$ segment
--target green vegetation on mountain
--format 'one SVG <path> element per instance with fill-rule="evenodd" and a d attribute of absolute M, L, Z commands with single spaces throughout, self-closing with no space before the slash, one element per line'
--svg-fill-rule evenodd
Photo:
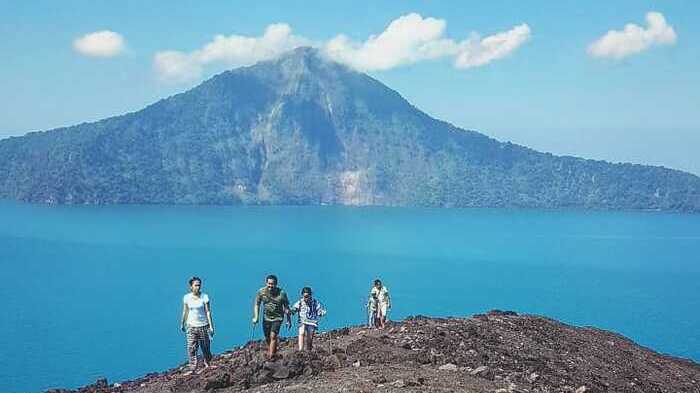
<path fill-rule="evenodd" d="M 700 210 L 700 178 L 684 172 L 657 167 L 612 163 L 551 155 L 509 143 L 502 143 L 477 132 L 464 130 L 432 118 L 408 103 L 396 92 L 372 78 L 324 58 L 315 49 L 300 48 L 274 60 L 221 73 L 189 91 L 164 99 L 137 112 L 84 124 L 0 140 L 0 197 L 35 202 L 85 204 L 142 203 L 209 204 L 322 204 L 463 207 L 514 207 L 623 209 Z"/>

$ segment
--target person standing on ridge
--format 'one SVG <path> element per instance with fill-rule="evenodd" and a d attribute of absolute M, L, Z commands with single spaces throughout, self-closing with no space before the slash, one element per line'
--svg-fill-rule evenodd
<path fill-rule="evenodd" d="M 391 308 L 391 303 L 388 288 L 383 285 L 380 279 L 374 279 L 374 284 L 370 292 L 370 296 L 376 294 L 378 301 L 377 322 L 380 328 L 385 328 L 388 317 L 388 313 Z"/>
<path fill-rule="evenodd" d="M 377 316 L 378 310 L 378 302 L 377 293 L 371 292 L 369 296 L 368 301 L 366 306 L 368 314 L 368 328 L 374 328 L 378 327 L 378 320 Z"/>
<path fill-rule="evenodd" d="M 318 327 L 319 319 L 326 314 L 326 310 L 318 300 L 313 298 L 311 287 L 304 287 L 301 292 L 302 298 L 295 303 L 291 308 L 291 314 L 298 313 L 298 351 L 304 351 L 305 338 L 308 350 L 313 349 L 313 337 Z"/>
<path fill-rule="evenodd" d="M 214 332 L 210 301 L 207 294 L 201 292 L 202 280 L 196 276 L 188 280 L 191 292 L 183 296 L 183 307 L 181 321 L 181 331 L 186 332 L 187 342 L 187 351 L 189 359 L 189 369 L 187 373 L 190 374 L 197 370 L 197 357 L 198 347 L 201 347 L 204 359 L 204 368 L 209 368 L 212 357 L 210 349 L 210 334 L 213 338 Z"/>
<path fill-rule="evenodd" d="M 287 322 L 287 327 L 291 328 L 291 321 L 288 297 L 284 291 L 277 286 L 278 282 L 276 275 L 268 275 L 266 278 L 266 286 L 258 290 L 254 303 L 252 324 L 257 325 L 259 318 L 259 310 L 261 303 L 264 309 L 263 318 L 263 330 L 268 347 L 268 358 L 273 360 L 276 355 L 278 343 L 278 337 L 281 326 L 286 316 Z"/>

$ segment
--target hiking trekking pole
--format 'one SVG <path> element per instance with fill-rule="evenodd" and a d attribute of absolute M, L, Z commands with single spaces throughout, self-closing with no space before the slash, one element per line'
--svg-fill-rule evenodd
<path fill-rule="evenodd" d="M 256 323 L 251 323 L 250 329 L 249 340 L 247 344 L 246 345 L 245 354 L 246 352 L 246 363 L 250 363 L 251 359 L 250 352 L 251 348 L 251 344 L 253 340 L 254 331 Z"/>

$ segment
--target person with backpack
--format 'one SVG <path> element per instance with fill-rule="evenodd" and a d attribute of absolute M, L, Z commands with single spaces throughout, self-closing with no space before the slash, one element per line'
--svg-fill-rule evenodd
<path fill-rule="evenodd" d="M 313 347 L 313 338 L 315 333 L 318 328 L 319 319 L 326 314 L 326 310 L 320 302 L 314 298 L 310 287 L 304 287 L 301 292 L 302 298 L 292 305 L 291 310 L 292 314 L 298 313 L 298 350 L 302 352 L 305 348 L 305 341 L 307 344 L 306 348 L 310 351 Z"/>
<path fill-rule="evenodd" d="M 212 317 L 210 300 L 207 294 L 201 292 L 202 282 L 200 278 L 195 276 L 189 280 L 190 292 L 183 296 L 183 307 L 181 321 L 181 330 L 186 333 L 187 350 L 189 361 L 189 369 L 187 373 L 190 374 L 197 370 L 197 356 L 198 348 L 201 348 L 204 359 L 204 368 L 209 368 L 212 357 L 210 349 L 210 334 L 213 338 L 214 332 L 214 327 Z"/>
<path fill-rule="evenodd" d="M 266 286 L 259 289 L 256 295 L 254 303 L 252 324 L 257 325 L 259 318 L 259 309 L 262 304 L 263 308 L 263 330 L 268 347 L 268 359 L 274 359 L 277 353 L 278 337 L 281 326 L 286 316 L 287 328 L 291 328 L 291 321 L 288 297 L 285 291 L 277 286 L 278 280 L 275 275 L 268 275 L 266 278 Z"/>

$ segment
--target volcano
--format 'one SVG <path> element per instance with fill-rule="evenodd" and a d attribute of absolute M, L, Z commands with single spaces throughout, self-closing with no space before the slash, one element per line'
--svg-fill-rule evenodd
<path fill-rule="evenodd" d="M 391 206 L 569 208 L 594 209 L 640 209 L 700 211 L 700 177 L 666 168 L 555 156 L 510 143 L 505 143 L 433 118 L 411 105 L 400 94 L 369 76 L 328 59 L 315 48 L 298 48 L 275 59 L 221 73 L 190 90 L 157 102 L 139 111 L 98 121 L 0 140 L 0 198 L 34 202 L 68 204 L 203 204 L 366 205 Z"/>

